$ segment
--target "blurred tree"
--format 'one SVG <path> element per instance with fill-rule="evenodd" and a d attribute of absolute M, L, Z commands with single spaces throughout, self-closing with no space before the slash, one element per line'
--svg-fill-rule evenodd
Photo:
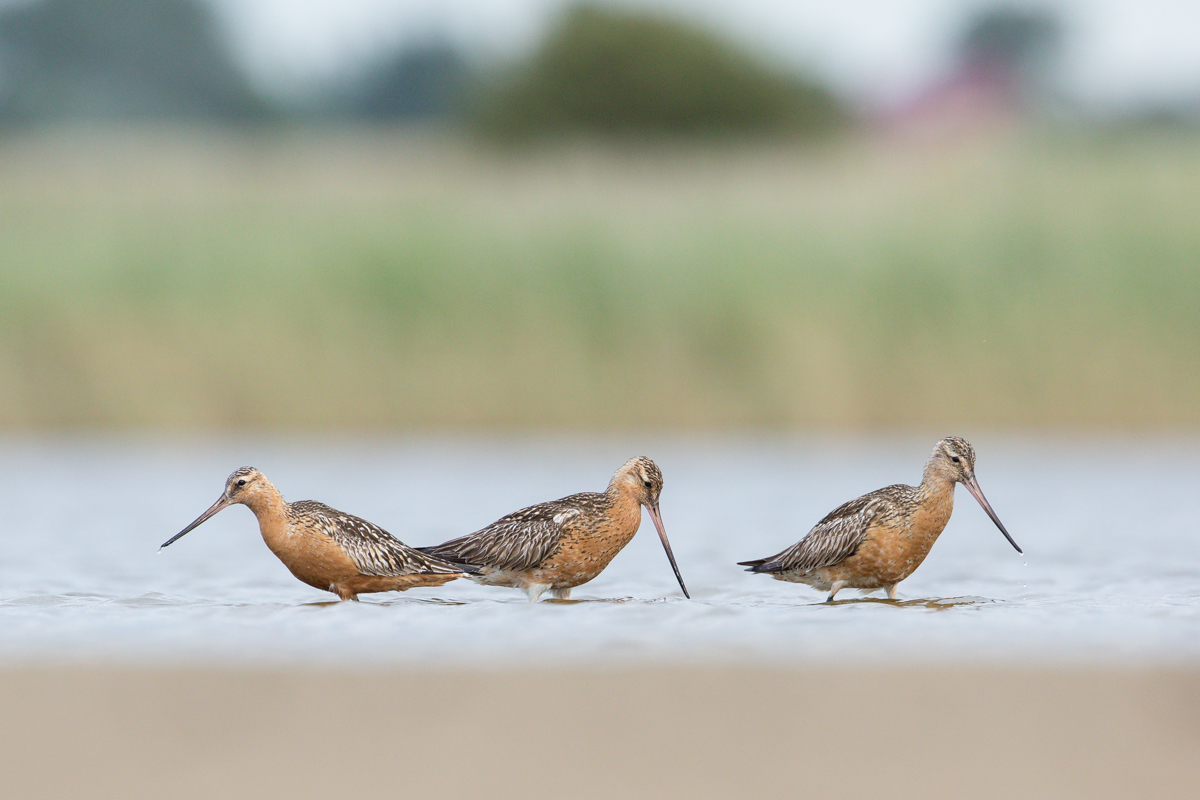
<path fill-rule="evenodd" d="M 266 116 L 268 105 L 253 92 L 225 49 L 216 20 L 209 7 L 193 0 L 44 0 L 0 13 L 0 119 L 34 121 L 69 118 L 152 117 L 210 118 L 232 120 Z"/>
<path fill-rule="evenodd" d="M 573 129 L 616 134 L 791 131 L 810 132 L 827 129 L 845 117 L 831 94 L 809 81 L 771 69 L 722 39 L 692 24 L 644 13 L 579 6 L 569 10 L 522 71 L 480 103 L 477 120 L 484 131 L 497 136 L 517 138 Z"/>
<path fill-rule="evenodd" d="M 967 28 L 960 42 L 959 51 L 963 60 L 969 63 L 984 63 L 1014 67 L 1033 62 L 1046 61 L 1054 54 L 1062 40 L 1062 26 L 1058 19 L 1048 12 L 1003 7 L 988 10 L 977 16 Z"/>
<path fill-rule="evenodd" d="M 367 73 L 362 82 L 358 101 L 354 105 L 354 113 L 373 119 L 404 119 L 448 116 L 460 110 L 472 76 L 471 69 L 459 51 L 447 43 L 435 41 L 405 48 L 377 69 Z"/>
<path fill-rule="evenodd" d="M 979 13 L 965 29 L 958 46 L 959 71 L 980 74 L 990 74 L 1009 83 L 1022 102 L 1032 104 L 1043 102 L 1048 96 L 1063 37 L 1063 27 L 1058 17 L 1045 10 L 1024 10 L 1008 7 L 997 7 Z"/>

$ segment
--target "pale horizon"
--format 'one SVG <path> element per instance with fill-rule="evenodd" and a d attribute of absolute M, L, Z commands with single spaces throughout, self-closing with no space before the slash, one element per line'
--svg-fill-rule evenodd
<path fill-rule="evenodd" d="M 1050 10 L 1064 21 L 1065 33 L 1058 88 L 1064 99 L 1097 114 L 1116 114 L 1174 106 L 1185 111 L 1200 108 L 1200 48 L 1195 47 L 1195 31 L 1200 30 L 1200 6 L 1178 0 L 1129 1 L 1041 0 L 1002 4 L 980 0 L 851 0 L 838 4 L 753 0 L 732 4 L 708 0 L 611 0 L 601 5 L 653 9 L 695 19 L 779 61 L 805 69 L 854 104 L 876 110 L 905 101 L 946 71 L 958 36 L 974 14 L 994 6 Z M 516 59 L 530 49 L 557 15 L 570 5 L 566 0 L 450 0 L 395 3 L 382 0 L 214 0 L 232 36 L 235 54 L 260 89 L 283 100 L 350 77 L 365 65 L 404 45 L 437 39 L 449 41 L 482 63 Z"/>

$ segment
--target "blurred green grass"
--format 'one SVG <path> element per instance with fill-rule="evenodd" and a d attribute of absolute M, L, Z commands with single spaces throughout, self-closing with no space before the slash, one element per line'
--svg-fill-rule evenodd
<path fill-rule="evenodd" d="M 492 153 L 447 136 L 381 130 L 242 133 L 136 128 L 118 131 L 10 133 L 0 141 L 0 425 L 11 430 L 78 427 L 221 428 L 776 428 L 963 426 L 1097 429 L 1195 426 L 1200 420 L 1200 135 L 1179 131 L 1077 136 L 1001 134 L 954 143 L 863 139 L 818 145 L 567 146 L 535 151 Z"/>

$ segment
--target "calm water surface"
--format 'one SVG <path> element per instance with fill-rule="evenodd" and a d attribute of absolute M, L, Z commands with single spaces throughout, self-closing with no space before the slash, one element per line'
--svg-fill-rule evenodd
<path fill-rule="evenodd" d="M 977 475 L 988 498 L 1026 555 L 1014 552 L 967 492 L 959 488 L 954 518 L 922 567 L 900 586 L 899 604 L 845 590 L 832 606 L 815 590 L 746 574 L 734 562 L 771 554 L 794 542 L 833 506 L 895 481 L 916 483 L 936 437 L 914 438 L 429 438 L 378 440 L 298 437 L 213 440 L 11 439 L 0 442 L 0 658 L 8 662 L 104 660 L 187 662 L 511 664 L 608 660 L 721 660 L 854 662 L 895 660 L 1195 662 L 1200 659 L 1200 537 L 1194 509 L 1200 477 L 1196 438 L 1078 439 L 976 435 Z M 653 457 L 664 470 L 663 517 L 693 601 L 683 599 L 647 517 L 641 532 L 598 579 L 574 591 L 578 602 L 528 604 L 520 592 L 457 581 L 443 587 L 365 596 L 362 603 L 342 603 L 295 580 L 265 546 L 249 509 L 229 508 L 160 554 L 156 548 L 215 501 L 229 472 L 245 463 L 258 466 L 290 500 L 317 499 L 380 524 L 408 544 L 425 545 L 469 532 L 518 507 L 580 491 L 602 489 L 621 462 L 639 453 Z"/>

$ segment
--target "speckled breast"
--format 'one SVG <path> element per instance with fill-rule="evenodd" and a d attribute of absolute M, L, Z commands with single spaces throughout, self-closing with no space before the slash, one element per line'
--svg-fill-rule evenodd
<path fill-rule="evenodd" d="M 825 571 L 830 581 L 846 581 L 850 587 L 870 589 L 893 585 L 905 579 L 919 567 L 946 526 L 953 504 L 937 503 L 928 508 L 920 508 L 908 519 L 894 519 L 872 527 L 865 540 L 853 556 Z"/>
<path fill-rule="evenodd" d="M 558 547 L 548 559 L 532 571 L 532 582 L 549 584 L 554 588 L 572 588 L 594 579 L 631 540 L 641 524 L 641 505 L 634 504 L 631 508 L 616 507 L 601 515 L 576 520 L 566 528 Z"/>

